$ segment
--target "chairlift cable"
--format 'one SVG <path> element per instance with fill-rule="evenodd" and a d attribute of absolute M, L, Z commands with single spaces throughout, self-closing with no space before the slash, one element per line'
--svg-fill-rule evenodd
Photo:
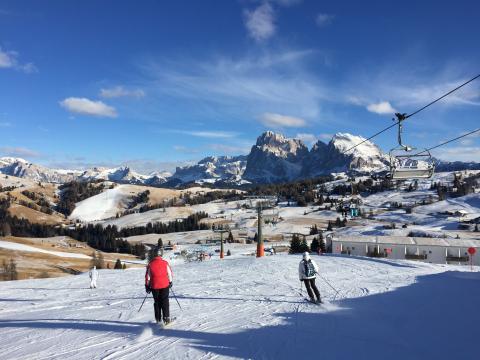
<path fill-rule="evenodd" d="M 480 73 L 474 77 L 451 90 L 435 100 L 426 105 L 412 113 L 406 116 L 405 119 L 409 118 L 413 116 L 432 105 L 456 91 L 480 77 Z"/>
<path fill-rule="evenodd" d="M 400 121 L 405 120 L 417 114 L 432 105 L 463 87 L 480 77 L 480 74 L 479 74 L 465 82 L 436 99 L 428 104 L 408 115 L 404 116 L 402 120 L 397 120 L 391 125 L 357 144 L 340 153 L 345 154 L 354 149 L 360 145 L 370 140 L 388 130 L 398 125 Z"/>
<path fill-rule="evenodd" d="M 364 143 L 379 135 L 388 130 L 394 127 L 398 124 L 398 121 L 395 122 L 395 123 L 380 131 L 366 139 L 365 139 L 359 143 L 342 152 L 341 154 L 344 154 Z"/>
<path fill-rule="evenodd" d="M 473 134 L 477 132 L 480 132 L 480 128 L 478 128 L 474 130 L 462 135 L 444 142 L 440 144 L 424 150 L 420 152 L 413 155 L 411 156 L 417 156 L 424 153 L 440 147 L 452 142 L 456 141 L 460 139 Z"/>

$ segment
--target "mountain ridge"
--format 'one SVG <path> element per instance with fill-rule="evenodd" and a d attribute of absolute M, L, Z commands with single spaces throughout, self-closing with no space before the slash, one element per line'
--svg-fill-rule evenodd
<path fill-rule="evenodd" d="M 351 172 L 368 174 L 388 169 L 389 157 L 378 146 L 362 137 L 346 133 L 336 133 L 328 143 L 318 140 L 310 149 L 299 139 L 286 137 L 282 134 L 267 130 L 257 138 L 248 155 L 228 156 L 207 156 L 195 164 L 176 168 L 174 173 L 153 172 L 149 175 L 143 175 L 126 166 L 112 168 L 96 167 L 85 170 L 73 170 L 51 169 L 41 165 L 34 164 L 24 159 L 11 157 L 0 157 L 0 173 L 29 179 L 41 182 L 63 183 L 74 180 L 82 181 L 105 180 L 126 184 L 173 187 L 188 183 L 207 184 L 223 184 L 240 185 L 250 183 L 276 183 L 309 178 L 340 172 Z M 438 171 L 452 171 L 480 169 L 480 163 L 469 162 L 435 160 Z M 352 151 L 345 152 L 359 143 Z"/>

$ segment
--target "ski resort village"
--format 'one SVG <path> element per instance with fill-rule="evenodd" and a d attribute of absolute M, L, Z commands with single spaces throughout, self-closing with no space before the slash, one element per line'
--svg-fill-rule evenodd
<path fill-rule="evenodd" d="M 6 1 L 0 1 L 0 356 L 1 360 L 92 359 L 207 359 L 472 360 L 480 358 L 477 342 L 480 319 L 480 78 L 480 51 L 470 40 L 479 38 L 478 4 L 465 0 L 447 4 L 430 1 L 393 3 L 343 1 L 332 3 L 303 0 L 200 1 Z"/>

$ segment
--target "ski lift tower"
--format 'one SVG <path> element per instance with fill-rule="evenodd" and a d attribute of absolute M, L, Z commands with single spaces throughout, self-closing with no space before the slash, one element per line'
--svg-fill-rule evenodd
<path fill-rule="evenodd" d="M 223 224 L 220 225 L 212 228 L 213 232 L 218 233 L 220 233 L 220 259 L 223 259 L 224 257 L 224 249 L 223 234 L 230 231 L 230 228 L 227 226 L 223 226 Z"/>
<path fill-rule="evenodd" d="M 278 197 L 272 196 L 249 196 L 250 202 L 256 200 L 257 220 L 257 246 L 256 257 L 264 257 L 264 245 L 262 233 L 262 224 L 263 220 L 262 211 L 268 209 L 274 208 Z"/>

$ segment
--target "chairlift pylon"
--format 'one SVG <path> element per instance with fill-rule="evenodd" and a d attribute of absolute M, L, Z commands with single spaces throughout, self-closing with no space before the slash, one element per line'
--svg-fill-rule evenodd
<path fill-rule="evenodd" d="M 433 176 L 435 169 L 435 165 L 430 152 L 426 149 L 420 152 L 412 154 L 412 151 L 417 149 L 416 148 L 403 144 L 402 137 L 403 126 L 402 122 L 407 119 L 407 114 L 403 113 L 395 113 L 396 119 L 392 119 L 398 122 L 398 140 L 399 146 L 390 150 L 389 154 L 390 160 L 390 178 L 396 180 L 423 179 L 427 179 Z"/>

